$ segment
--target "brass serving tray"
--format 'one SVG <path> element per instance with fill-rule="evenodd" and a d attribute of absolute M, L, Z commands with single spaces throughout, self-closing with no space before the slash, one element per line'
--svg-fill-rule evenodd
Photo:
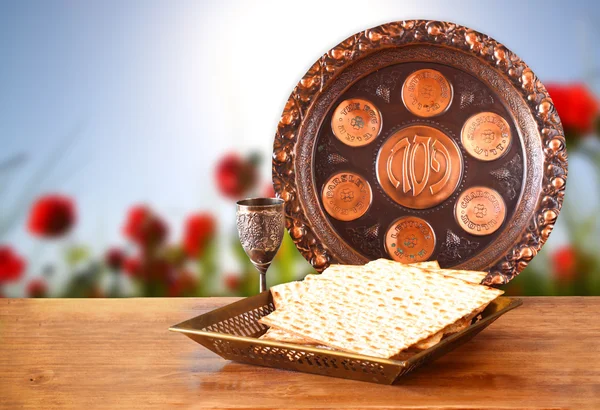
<path fill-rule="evenodd" d="M 530 262 L 550 235 L 561 207 L 567 175 L 566 147 L 561 123 L 546 88 L 524 61 L 499 42 L 480 32 L 447 21 L 407 20 L 377 26 L 352 35 L 318 59 L 295 87 L 285 106 L 275 136 L 272 168 L 275 191 L 285 202 L 288 229 L 300 252 L 319 272 L 334 263 L 359 265 L 383 257 L 405 262 L 437 259 L 442 267 L 487 271 L 486 285 L 506 284 Z"/>
<path fill-rule="evenodd" d="M 182 333 L 225 359 L 244 363 L 342 378 L 385 384 L 393 384 L 403 376 L 425 364 L 429 363 L 468 341 L 505 313 L 521 305 L 523 300 L 514 298 L 500 297 L 491 303 L 481 314 L 481 319 L 462 331 L 447 337 L 435 346 L 401 360 L 385 359 L 294 344 L 258 339 L 268 328 L 261 324 L 257 320 L 275 310 L 270 292 L 266 291 L 196 317 L 173 326 L 169 330 Z"/>

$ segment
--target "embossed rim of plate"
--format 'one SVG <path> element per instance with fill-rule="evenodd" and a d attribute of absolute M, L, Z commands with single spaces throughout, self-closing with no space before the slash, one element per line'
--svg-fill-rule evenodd
<path fill-rule="evenodd" d="M 300 81 L 288 99 L 275 135 L 273 161 L 273 182 L 277 195 L 286 201 L 287 226 L 291 236 L 303 256 L 319 271 L 334 263 L 365 263 L 367 259 L 341 239 L 329 223 L 315 202 L 317 193 L 311 179 L 313 169 L 304 165 L 312 159 L 316 133 L 320 122 L 310 118 L 316 112 L 326 112 L 332 102 L 322 96 L 326 92 L 340 94 L 353 82 L 361 78 L 361 73 L 352 72 L 354 66 L 369 58 L 367 65 L 382 67 L 403 62 L 426 61 L 453 66 L 475 76 L 496 92 L 513 117 L 525 154 L 525 174 L 521 198 L 513 216 L 494 244 L 481 251 L 476 257 L 456 266 L 465 269 L 481 269 L 489 272 L 484 282 L 496 285 L 506 283 L 519 273 L 539 251 L 551 232 L 562 205 L 567 174 L 567 156 L 564 135 L 558 114 L 546 89 L 526 63 L 504 46 L 488 36 L 463 26 L 448 22 L 420 20 L 409 20 L 389 23 L 357 33 L 343 41 L 317 60 Z"/>

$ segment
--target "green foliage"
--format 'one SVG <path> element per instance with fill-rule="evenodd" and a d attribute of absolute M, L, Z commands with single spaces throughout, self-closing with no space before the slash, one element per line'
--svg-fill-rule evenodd
<path fill-rule="evenodd" d="M 90 251 L 88 247 L 83 245 L 75 245 L 67 248 L 65 252 L 65 259 L 68 266 L 72 268 L 85 261 L 89 259 L 90 255 Z"/>
<path fill-rule="evenodd" d="M 214 296 L 218 287 L 217 245 L 217 241 L 212 238 L 207 245 L 204 254 L 196 260 L 198 271 L 200 275 L 202 285 L 198 290 L 198 294 L 201 296 Z"/>

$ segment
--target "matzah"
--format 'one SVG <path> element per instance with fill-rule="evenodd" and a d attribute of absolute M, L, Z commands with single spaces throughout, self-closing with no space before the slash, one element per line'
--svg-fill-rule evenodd
<path fill-rule="evenodd" d="M 287 300 L 300 297 L 298 294 L 299 287 L 296 285 L 301 282 L 296 281 L 277 285 L 270 288 L 276 310 L 282 308 Z M 329 272 L 338 271 L 343 272 L 357 268 L 363 268 L 359 265 L 349 265 L 331 264 L 325 271 Z M 439 269 L 439 265 L 437 261 L 426 261 L 424 262 L 419 262 L 409 265 L 415 267 L 432 269 L 436 268 Z M 378 261 L 386 261 L 395 264 L 399 264 L 399 262 L 388 261 L 389 260 L 381 259 Z M 308 275 L 307 277 L 312 277 L 320 275 Z M 370 265 L 368 264 L 364 266 Z"/>
<path fill-rule="evenodd" d="M 453 276 L 472 283 L 480 283 L 487 276 L 487 272 L 462 270 L 446 269 L 440 269 L 438 262 L 433 260 L 434 264 L 430 264 L 430 262 L 424 262 L 420 264 L 412 264 L 408 266 L 430 270 L 428 271 L 440 273 L 449 276 Z M 401 263 L 381 258 L 368 263 L 364 266 L 377 266 L 386 265 L 394 267 L 398 267 Z"/>
<path fill-rule="evenodd" d="M 300 298 L 291 301 L 260 320 L 260 322 L 289 332 L 294 335 L 341 350 L 380 357 L 392 357 L 407 348 L 429 337 L 460 320 L 497 297 L 501 291 L 409 266 L 395 266 L 383 264 L 374 267 L 361 267 L 370 274 L 359 273 L 355 267 L 346 269 L 345 273 L 327 270 L 323 275 L 325 280 L 308 280 L 297 285 L 296 292 L 305 287 Z"/>
<path fill-rule="evenodd" d="M 294 334 L 290 334 L 290 333 L 284 330 L 274 327 L 270 327 L 259 339 L 273 340 L 282 342 L 299 344 L 316 345 L 317 343 L 313 341 L 306 339 Z"/>
<path fill-rule="evenodd" d="M 352 270 L 359 272 L 373 271 L 371 269 L 382 265 L 394 268 L 398 268 L 402 263 L 382 259 L 371 262 L 364 266 L 348 265 L 339 265 L 333 264 L 325 271 L 326 275 L 308 275 L 304 280 L 324 279 L 334 274 L 334 272 L 338 274 Z M 469 326 L 472 320 L 486 305 L 480 309 L 450 325 L 426 339 L 415 344 L 411 348 L 418 350 L 426 349 L 434 345 L 440 341 L 443 336 L 455 333 Z M 284 306 L 286 301 L 301 298 L 305 287 L 301 285 L 301 282 L 293 282 L 274 286 L 271 290 L 276 308 L 280 309 Z M 284 330 L 272 327 L 260 338 L 298 344 L 315 344 L 317 343 L 294 334 L 289 333 Z M 440 273 L 457 277 L 468 282 L 479 283 L 485 276 L 486 272 L 448 270 L 444 270 Z M 426 269 L 439 274 L 439 265 L 436 260 L 411 264 L 412 268 Z"/>

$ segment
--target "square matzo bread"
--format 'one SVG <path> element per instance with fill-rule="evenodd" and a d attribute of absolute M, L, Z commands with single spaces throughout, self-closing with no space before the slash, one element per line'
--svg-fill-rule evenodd
<path fill-rule="evenodd" d="M 434 261 L 437 267 L 429 265 L 427 261 L 421 264 L 412 264 L 408 266 L 429 270 L 431 272 L 436 272 L 447 276 L 451 276 L 473 283 L 480 283 L 487 276 L 487 272 L 462 270 L 448 269 L 440 269 L 437 261 Z M 364 266 L 372 266 L 376 267 L 378 266 L 387 265 L 393 268 L 403 265 L 403 263 L 381 258 L 370 262 Z"/>
<path fill-rule="evenodd" d="M 281 309 L 287 301 L 300 299 L 305 288 L 298 281 L 274 286 L 271 291 L 276 309 Z M 442 330 L 439 335 L 433 335 L 427 339 L 412 346 L 417 349 L 425 349 L 440 341 L 443 335 L 454 333 L 461 330 L 469 325 L 472 319 L 478 312 L 474 312 Z M 304 344 L 317 344 L 310 340 L 287 332 L 281 329 L 273 329 L 267 331 L 261 338 L 291 343 Z M 334 272 L 347 272 L 351 270 L 356 270 L 360 272 L 365 270 L 364 266 L 346 265 L 337 265 L 333 264 L 325 271 L 326 275 L 308 275 L 305 280 L 323 279 Z M 443 273 L 448 273 L 470 282 L 479 283 L 487 273 L 483 272 L 444 270 Z M 380 260 L 370 262 L 365 266 L 372 267 L 376 267 L 383 264 L 393 268 L 397 268 L 403 264 L 385 259 L 378 259 Z M 429 269 L 437 267 L 439 270 L 439 264 L 435 261 L 428 261 L 409 265 L 412 267 L 425 268 Z"/>
<path fill-rule="evenodd" d="M 294 299 L 299 297 L 298 292 L 299 288 L 298 285 L 299 281 L 298 281 L 281 284 L 270 288 L 276 310 L 284 306 L 286 300 Z M 342 272 L 363 267 L 360 265 L 345 265 L 333 264 L 324 271 L 330 271 Z M 437 261 L 428 261 L 412 264 L 410 265 L 425 268 L 439 268 Z M 318 274 L 316 275 L 307 275 L 307 277 L 312 276 L 319 276 Z M 381 261 L 385 261 L 384 259 L 380 259 Z M 391 262 L 396 264 L 399 262 Z"/>
<path fill-rule="evenodd" d="M 335 276 L 330 280 L 310 280 L 302 283 L 306 288 L 301 299 L 293 302 L 261 319 L 262 323 L 279 328 L 330 347 L 351 352 L 381 357 L 390 357 L 443 329 L 488 303 L 502 293 L 498 290 L 468 283 L 452 278 L 406 266 L 401 269 L 387 270 L 382 266 L 377 269 L 377 275 L 367 275 L 350 271 L 345 277 Z"/>

